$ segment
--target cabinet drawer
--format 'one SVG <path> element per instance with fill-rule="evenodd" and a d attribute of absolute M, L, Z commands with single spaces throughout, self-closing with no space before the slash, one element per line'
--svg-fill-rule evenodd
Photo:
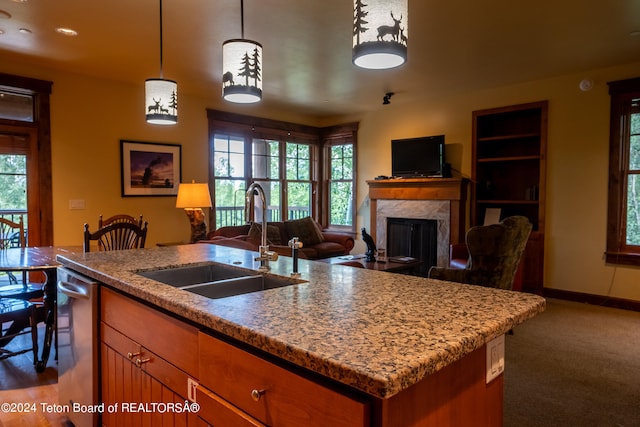
<path fill-rule="evenodd" d="M 194 327 L 104 287 L 101 287 L 101 320 L 159 356 L 169 361 L 195 377 L 198 377 L 198 330 Z"/>
<path fill-rule="evenodd" d="M 366 426 L 369 421 L 369 404 L 326 387 L 203 333 L 200 333 L 200 383 L 220 396 L 264 423 L 274 427 L 289 426 Z"/>
<path fill-rule="evenodd" d="M 266 426 L 240 410 L 207 389 L 199 385 L 197 388 L 197 401 L 200 406 L 198 414 L 202 419 L 211 425 L 217 427 L 266 427 Z"/>

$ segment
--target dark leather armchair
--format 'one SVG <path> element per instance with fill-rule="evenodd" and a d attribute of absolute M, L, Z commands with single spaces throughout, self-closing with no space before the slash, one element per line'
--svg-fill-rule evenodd
<path fill-rule="evenodd" d="M 469 255 L 469 260 L 466 267 L 462 269 L 454 268 L 432 267 L 429 272 L 430 278 L 511 290 L 515 276 L 531 230 L 533 226 L 525 216 L 513 216 L 504 219 L 501 223 L 484 226 L 471 227 L 466 234 L 466 242 Z"/>

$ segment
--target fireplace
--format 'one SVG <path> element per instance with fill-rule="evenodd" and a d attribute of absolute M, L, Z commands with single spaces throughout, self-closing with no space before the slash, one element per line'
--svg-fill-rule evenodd
<path fill-rule="evenodd" d="M 421 261 L 419 272 L 420 276 L 426 276 L 430 267 L 437 264 L 437 220 L 401 218 L 387 218 L 387 236 L 386 247 L 388 256 L 409 256 L 417 259 Z"/>
<path fill-rule="evenodd" d="M 388 220 L 396 218 L 422 220 L 432 220 L 435 228 L 436 254 L 435 266 L 447 267 L 449 263 L 449 247 L 451 243 L 458 243 L 464 240 L 466 203 L 466 191 L 468 183 L 467 179 L 451 178 L 417 178 L 415 179 L 399 179 L 377 180 L 368 181 L 371 212 L 371 233 L 378 247 L 387 249 L 389 256 L 392 256 L 388 244 Z"/>

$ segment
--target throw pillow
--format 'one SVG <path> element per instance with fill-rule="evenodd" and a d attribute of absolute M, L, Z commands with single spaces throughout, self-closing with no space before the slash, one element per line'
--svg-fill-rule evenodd
<path fill-rule="evenodd" d="M 286 227 L 289 238 L 298 237 L 305 246 L 311 246 L 323 242 L 324 238 L 321 230 L 317 223 L 310 217 L 306 217 L 301 219 L 288 221 L 285 222 Z"/>
<path fill-rule="evenodd" d="M 274 225 L 267 225 L 267 238 L 268 244 L 279 245 L 281 244 L 280 231 L 278 227 Z M 262 227 L 260 223 L 252 223 L 248 233 L 249 238 L 256 241 L 260 242 L 262 234 Z"/>

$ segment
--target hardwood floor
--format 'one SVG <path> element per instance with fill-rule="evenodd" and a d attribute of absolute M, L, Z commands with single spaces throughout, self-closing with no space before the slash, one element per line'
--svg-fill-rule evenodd
<path fill-rule="evenodd" d="M 33 363 L 31 352 L 8 358 L 0 361 L 0 406 L 0 427 L 57 427 L 65 425 L 63 416 L 43 408 L 43 404 L 58 404 L 58 390 L 57 386 L 58 374 L 54 351 L 44 371 L 40 374 L 36 373 Z M 15 350 L 28 347 L 30 343 L 30 335 L 23 335 L 11 342 L 7 348 Z M 32 412 L 14 412 L 5 408 L 5 404 L 15 404 L 14 411 L 20 404 L 36 410 Z M 44 330 L 41 326 L 38 337 L 42 340 Z"/>

